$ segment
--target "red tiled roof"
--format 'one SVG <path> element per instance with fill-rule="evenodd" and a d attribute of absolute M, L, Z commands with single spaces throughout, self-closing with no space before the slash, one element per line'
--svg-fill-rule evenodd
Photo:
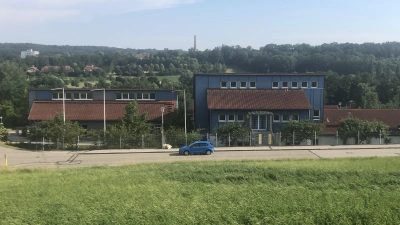
<path fill-rule="evenodd" d="M 334 109 L 324 108 L 324 119 L 323 123 L 325 127 L 324 133 L 336 133 L 338 126 L 340 120 L 348 117 L 349 113 L 351 113 L 352 117 L 364 120 L 375 120 L 382 121 L 390 127 L 390 130 L 398 130 L 398 125 L 400 125 L 400 109 Z"/>
<path fill-rule="evenodd" d="M 339 109 L 338 105 L 326 105 L 325 104 L 324 109 Z"/>
<path fill-rule="evenodd" d="M 67 120 L 78 121 L 103 121 L 104 108 L 103 101 L 91 100 L 83 101 L 75 100 L 76 101 L 66 100 L 65 103 L 65 114 Z M 29 120 L 48 120 L 54 117 L 58 113 L 62 113 L 63 107 L 62 101 L 58 100 L 54 100 L 50 101 L 35 101 L 32 106 L 28 119 Z M 161 107 L 165 107 L 164 116 L 168 116 L 168 114 L 174 112 L 176 108 L 176 101 L 137 101 L 139 113 L 146 113 L 149 121 L 156 121 L 161 120 Z M 118 121 L 124 114 L 126 105 L 132 101 L 106 101 L 106 121 Z"/>
<path fill-rule="evenodd" d="M 301 89 L 291 89 L 287 90 L 283 89 L 235 89 L 207 89 L 207 101 L 209 109 L 310 109 L 311 106 L 304 91 Z"/>

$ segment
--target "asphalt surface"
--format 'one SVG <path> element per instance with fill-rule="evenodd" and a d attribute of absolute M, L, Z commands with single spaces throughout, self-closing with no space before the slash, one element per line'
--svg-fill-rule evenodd
<path fill-rule="evenodd" d="M 79 167 L 102 166 L 116 166 L 143 163 L 156 163 L 167 162 L 190 161 L 213 161 L 236 160 L 265 160 L 288 159 L 307 159 L 330 158 L 361 157 L 396 157 L 400 156 L 400 145 L 348 145 L 344 146 L 274 146 L 270 147 L 266 146 L 262 147 L 215 147 L 215 153 L 208 155 L 203 155 L 181 156 L 177 154 L 178 149 L 140 149 L 108 150 L 80 151 L 32 151 L 16 150 L 0 147 L 0 167 L 5 167 L 5 155 L 7 155 L 7 163 L 9 168 L 68 168 Z"/>

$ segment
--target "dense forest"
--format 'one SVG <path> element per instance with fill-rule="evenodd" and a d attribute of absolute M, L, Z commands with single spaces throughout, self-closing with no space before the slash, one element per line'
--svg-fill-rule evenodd
<path fill-rule="evenodd" d="M 353 100 L 358 108 L 399 108 L 400 84 L 400 42 L 388 42 L 386 43 L 366 43 L 362 44 L 342 43 L 332 43 L 314 46 L 306 44 L 286 45 L 269 44 L 256 50 L 251 47 L 229 46 L 224 45 L 211 50 L 197 51 L 190 49 L 186 51 L 181 50 L 129 49 L 89 46 L 55 46 L 32 44 L 0 44 L 0 113 L 14 107 L 16 116 L 22 119 L 25 115 L 20 115 L 25 110 L 19 103 L 24 102 L 17 93 L 24 93 L 22 89 L 44 87 L 78 86 L 84 82 L 84 87 L 127 88 L 186 88 L 190 94 L 193 73 L 249 72 L 260 73 L 291 72 L 322 72 L 327 73 L 325 88 L 325 104 L 337 104 L 341 102 L 345 105 L 348 101 Z M 31 49 L 41 52 L 39 56 L 20 59 L 20 52 L 27 49 Z M 17 84 L 19 91 L 7 90 L 12 86 L 6 83 L 15 81 L 11 77 L 26 80 Z M 162 76 L 179 75 L 179 82 L 174 82 Z M 92 69 L 87 69 L 87 65 L 93 65 Z M 10 94 L 17 94 L 15 97 L 9 98 Z M 53 68 L 48 66 L 58 66 L 58 70 Z"/>

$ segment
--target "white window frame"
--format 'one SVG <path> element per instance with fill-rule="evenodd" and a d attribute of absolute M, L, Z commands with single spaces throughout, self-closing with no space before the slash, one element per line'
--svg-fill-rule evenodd
<path fill-rule="evenodd" d="M 237 81 L 231 81 L 230 84 L 230 88 L 237 88 Z M 234 82 L 235 86 L 232 85 Z"/>
<path fill-rule="evenodd" d="M 292 81 L 291 84 L 291 88 L 298 88 L 298 81 Z M 297 86 L 294 86 L 294 82 L 296 85 Z"/>
<path fill-rule="evenodd" d="M 312 81 L 311 84 L 311 88 L 317 88 L 318 86 L 318 82 L 316 81 Z M 317 86 L 313 87 L 313 83 L 317 84 L 315 85 Z"/>
<path fill-rule="evenodd" d="M 281 117 L 281 116 L 277 114 L 274 114 L 273 117 L 273 122 L 280 122 L 281 120 L 280 121 Z M 276 120 L 275 117 L 276 115 L 279 119 Z"/>
<path fill-rule="evenodd" d="M 282 81 L 282 88 L 288 88 L 289 82 L 288 81 Z M 286 82 L 286 86 L 284 86 L 285 82 Z"/>
<path fill-rule="evenodd" d="M 221 81 L 220 83 L 220 87 L 223 88 L 227 88 L 227 81 Z M 223 84 L 223 83 L 225 83 L 224 87 Z"/>
<path fill-rule="evenodd" d="M 298 121 L 299 121 L 299 115 L 298 114 L 294 114 L 293 116 L 292 114 L 291 120 Z M 294 119 L 295 116 L 297 116 L 297 119 Z"/>
<path fill-rule="evenodd" d="M 228 122 L 235 122 L 235 115 L 231 114 L 229 114 L 228 117 Z M 230 118 L 233 117 L 233 119 Z"/>
<path fill-rule="evenodd" d="M 142 100 L 150 100 L 150 93 L 141 93 L 142 95 Z"/>
<path fill-rule="evenodd" d="M 301 87 L 304 88 L 308 88 L 308 82 L 306 81 L 302 81 L 301 83 Z M 304 86 L 303 83 L 307 84 Z"/>
<path fill-rule="evenodd" d="M 245 88 L 247 88 L 247 82 L 245 82 L 241 81 L 240 84 L 240 88 L 244 89 Z M 244 88 L 242 85 L 242 84 L 245 84 Z"/>
<path fill-rule="evenodd" d="M 218 116 L 218 121 L 221 122 L 226 122 L 226 115 L 222 114 L 221 114 L 219 115 Z M 221 120 L 221 116 L 225 117 L 223 118 L 225 119 Z"/>
<path fill-rule="evenodd" d="M 279 88 L 279 81 L 273 81 L 272 84 L 272 88 Z M 277 86 L 274 85 L 276 82 Z"/>
<path fill-rule="evenodd" d="M 288 114 L 283 114 L 282 117 L 282 122 L 289 122 L 290 118 L 290 115 Z M 285 116 L 287 116 L 287 120 L 285 120 Z"/>
<path fill-rule="evenodd" d="M 249 88 L 256 88 L 256 82 L 254 81 L 250 81 L 249 84 Z M 252 86 L 252 83 L 254 83 L 254 86 Z"/>
<path fill-rule="evenodd" d="M 320 110 L 313 110 L 313 120 L 315 121 L 319 121 L 321 116 Z M 316 117 L 315 113 L 318 112 L 318 114 Z"/>
<path fill-rule="evenodd" d="M 74 100 L 93 100 L 93 95 L 92 93 L 86 92 L 77 92 L 73 93 L 74 95 Z M 88 94 L 91 94 L 92 96 L 91 98 L 88 98 Z M 78 95 L 77 99 L 76 96 L 76 95 Z"/>
<path fill-rule="evenodd" d="M 239 114 L 238 116 L 237 114 L 237 121 L 239 122 L 243 122 L 244 120 L 244 115 L 243 114 Z M 241 115 L 242 118 L 241 119 L 239 118 Z"/>
<path fill-rule="evenodd" d="M 63 98 L 63 92 L 53 92 L 52 95 L 52 100 L 62 100 Z M 54 94 L 57 94 L 57 98 L 54 98 Z"/>
<path fill-rule="evenodd" d="M 117 95 L 120 94 L 121 94 L 121 98 L 119 99 L 118 99 L 116 95 L 116 101 L 117 100 L 135 100 L 135 93 L 126 93 L 120 92 L 122 93 L 117 93 Z M 131 95 L 133 95 L 133 98 L 131 98 Z"/>
<path fill-rule="evenodd" d="M 69 93 L 65 93 L 65 99 L 67 100 L 71 100 L 72 98 L 72 93 L 68 92 Z M 69 97 L 67 96 L 70 95 Z"/>

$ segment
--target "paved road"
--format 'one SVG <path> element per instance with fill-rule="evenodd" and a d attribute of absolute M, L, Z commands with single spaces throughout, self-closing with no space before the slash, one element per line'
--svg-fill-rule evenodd
<path fill-rule="evenodd" d="M 271 148 L 267 147 L 262 148 L 256 147 L 216 148 L 216 152 L 212 155 L 180 156 L 176 154 L 177 150 L 146 149 L 142 150 L 115 150 L 77 151 L 47 151 L 35 152 L 9 149 L 0 147 L 0 167 L 5 166 L 4 154 L 7 154 L 8 164 L 9 168 L 34 168 L 38 167 L 45 168 L 67 168 L 76 167 L 99 166 L 104 165 L 113 166 L 142 163 L 170 162 L 185 161 L 202 161 L 243 160 L 304 159 L 356 157 L 371 157 L 376 156 L 380 157 L 391 156 L 400 156 L 400 145 L 386 146 L 363 146 L 339 146 L 335 147 L 329 146 L 308 146 L 286 147 L 275 147 Z"/>

